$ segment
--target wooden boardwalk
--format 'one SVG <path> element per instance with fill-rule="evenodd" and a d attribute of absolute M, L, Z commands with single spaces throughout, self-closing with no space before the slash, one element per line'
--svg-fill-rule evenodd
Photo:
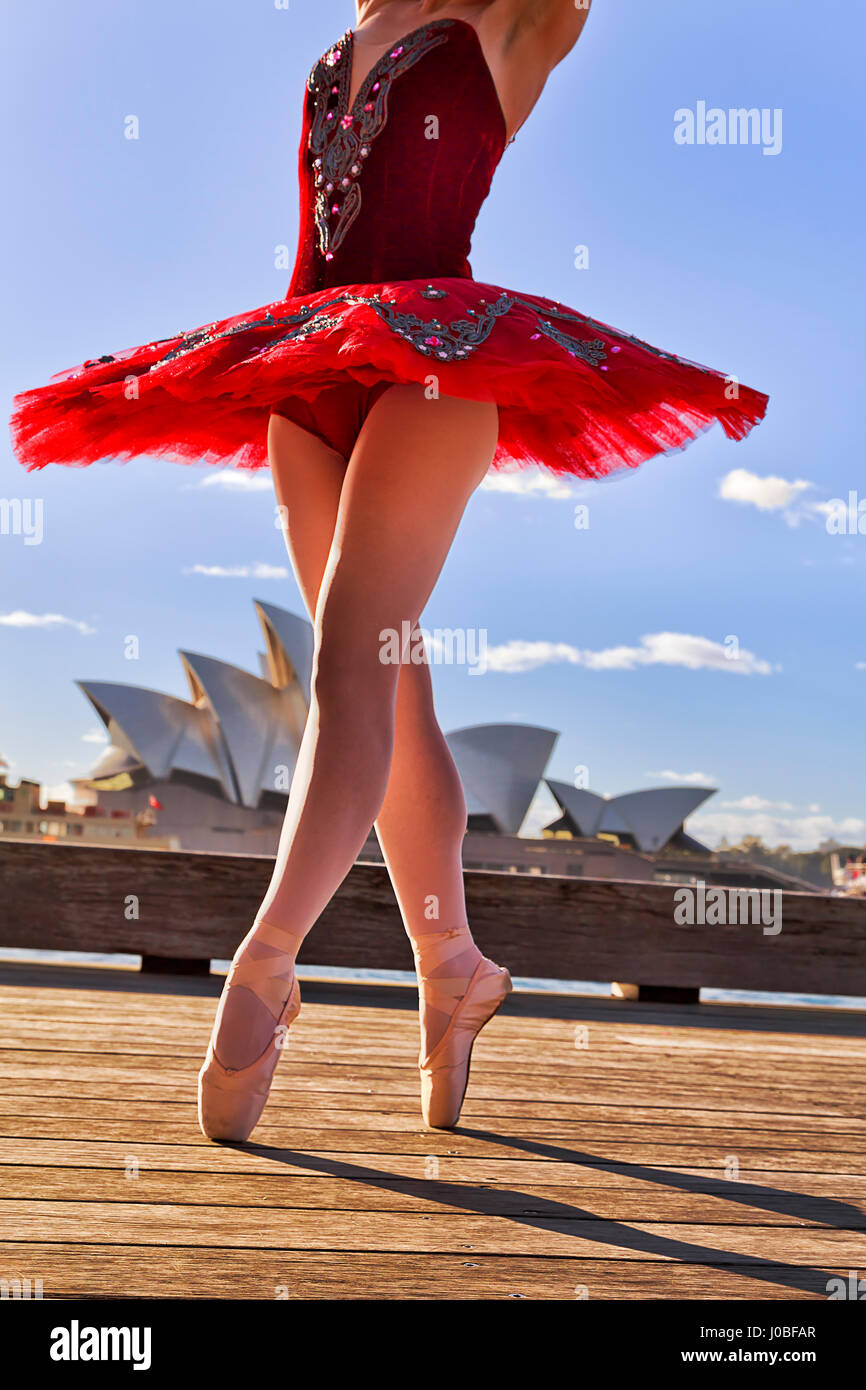
<path fill-rule="evenodd" d="M 220 981 L 145 977 L 133 971 L 23 965 L 0 966 L 0 1278 L 43 1279 L 44 1298 L 111 1297 L 354 1299 L 826 1299 L 829 1278 L 866 1270 L 866 1132 L 861 1093 L 866 1051 L 864 1015 L 745 1007 L 655 1005 L 523 994 L 513 997 L 475 1047 L 472 1080 L 459 1131 L 435 1134 L 422 1128 L 417 1104 L 415 992 L 401 987 L 302 984 L 304 1004 L 254 1143 L 238 1147 L 207 1144 L 196 1126 L 194 1091 Z"/>

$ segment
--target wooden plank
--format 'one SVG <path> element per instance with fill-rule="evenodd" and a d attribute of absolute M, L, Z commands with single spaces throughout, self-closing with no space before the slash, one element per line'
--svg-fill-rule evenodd
<path fill-rule="evenodd" d="M 473 1114 L 488 1123 L 496 1122 L 502 1100 L 535 1102 L 547 1100 L 625 1104 L 632 1095 L 651 1095 L 659 1107 L 678 1106 L 688 1092 L 685 1084 L 664 1083 L 647 1072 L 623 1079 L 540 1076 L 536 1084 L 522 1071 L 490 1073 L 474 1061 L 466 1114 Z M 813 1113 L 828 1118 L 862 1118 L 862 1106 L 856 1086 L 850 1081 L 830 1089 L 808 1110 L 815 1095 L 815 1086 L 741 1085 L 734 1090 L 730 1078 L 723 1077 L 713 1084 L 696 1076 L 693 1084 L 700 1103 L 734 1119 L 742 1113 L 788 1114 Z M 0 1075 L 21 1079 L 47 1077 L 112 1084 L 126 1096 L 131 1087 L 147 1087 L 157 1075 L 162 1082 L 188 1092 L 194 1088 L 198 1064 L 193 1061 L 184 1068 L 168 1063 L 157 1069 L 156 1060 L 116 1056 L 88 1058 L 86 1053 L 60 1063 L 29 1055 L 26 1063 L 4 1062 Z M 310 1091 L 326 1091 L 333 1095 L 335 1105 L 342 1093 L 371 1096 L 401 1096 L 418 1103 L 417 1071 L 411 1067 L 385 1069 L 359 1064 L 342 1069 L 309 1063 L 290 1066 L 285 1058 L 271 1095 L 274 1102 Z"/>
<path fill-rule="evenodd" d="M 697 1012 L 693 1007 L 625 1003 L 607 996 L 537 990 L 521 987 L 506 1002 L 497 1017 L 587 1025 L 623 1023 L 630 1034 L 636 1023 L 673 1030 L 685 1027 L 692 1033 L 740 1030 L 755 1036 L 783 1034 L 839 1040 L 866 1037 L 866 1011 L 853 1008 L 826 1008 L 738 1002 L 705 1001 Z M 59 1009 L 75 1012 L 74 996 L 82 997 L 81 1011 L 95 1018 L 152 1009 L 161 1018 L 169 1008 L 182 1011 L 173 1017 L 197 1017 L 198 1000 L 212 999 L 214 1009 L 225 975 L 217 972 L 197 980 L 182 976 L 148 977 L 127 966 L 95 966 L 1 960 L 0 985 L 12 1005 L 32 997 L 33 989 L 50 989 Z M 359 1007 L 366 1014 L 385 1010 L 391 1019 L 418 1013 L 416 986 L 393 982 L 327 981 L 304 974 L 301 980 L 304 1004 Z"/>
<path fill-rule="evenodd" d="M 655 1166 L 722 1166 L 730 1154 L 749 1167 L 789 1172 L 830 1172 L 866 1175 L 866 1155 L 851 1153 L 847 1147 L 834 1150 L 743 1143 L 733 1131 L 730 1142 L 712 1145 L 696 1137 L 681 1134 L 666 1142 L 597 1139 L 588 1151 L 581 1140 L 564 1141 L 501 1138 L 493 1132 L 462 1130 L 451 1135 L 422 1129 L 420 1125 L 416 1132 L 384 1132 L 372 1123 L 369 1129 L 311 1128 L 282 1126 L 262 1120 L 256 1130 L 256 1141 L 277 1162 L 281 1152 L 304 1152 L 314 1167 L 312 1155 L 323 1152 L 341 1156 L 343 1163 L 351 1166 L 352 1156 L 361 1150 L 379 1155 L 453 1156 L 456 1152 L 470 1158 L 510 1156 L 521 1151 L 566 1162 L 627 1163 Z M 0 1139 L 13 1138 L 83 1140 L 113 1140 L 134 1158 L 138 1145 L 150 1142 L 188 1144 L 195 1140 L 194 1124 L 171 1123 L 22 1117 L 0 1123 Z"/>
<path fill-rule="evenodd" d="M 766 936 L 760 926 L 686 927 L 674 923 L 676 885 L 470 872 L 465 875 L 470 921 L 483 949 L 521 975 L 567 979 L 636 980 L 645 985 L 866 995 L 866 902 L 806 893 L 784 893 L 781 933 Z M 228 958 L 243 937 L 267 887 L 272 861 L 265 857 L 0 840 L 0 870 L 5 890 L 0 906 L 0 946 L 143 953 L 178 958 Z M 356 864 L 302 948 L 301 962 L 366 968 L 411 969 L 412 960 L 384 867 Z M 129 922 L 120 907 L 132 894 L 139 900 L 140 917 Z M 33 895 L 33 883 L 51 883 L 51 892 Z"/>
<path fill-rule="evenodd" d="M 734 1014 L 714 1020 L 704 1015 L 699 1030 L 677 1013 L 669 1020 L 637 1006 L 630 1016 L 584 1017 L 562 1000 L 563 1016 L 555 1018 L 533 1010 L 535 998 L 519 993 L 508 1000 L 497 1017 L 497 1035 L 517 1041 L 525 1037 L 547 1039 L 559 1050 L 591 1057 L 599 1042 L 623 1052 L 636 1045 L 684 1048 L 689 1052 L 746 1052 L 794 1057 L 808 1055 L 836 1060 L 851 1055 L 866 1059 L 866 1014 L 860 1016 L 860 1028 L 839 1035 L 829 1027 L 822 1033 L 807 1029 L 808 1015 L 803 1021 L 803 1031 L 798 1033 L 784 1012 L 776 1030 L 752 1027 L 763 1019 Z M 42 1011 L 31 1003 L 33 992 L 3 988 L 5 1037 L 27 1038 L 38 1046 L 67 1044 L 66 1038 L 97 1022 L 91 1041 L 133 1037 L 135 1025 L 146 1024 L 148 1035 L 158 1033 L 162 1025 L 179 1046 L 200 1046 L 201 1034 L 207 1035 L 216 1007 L 216 1000 L 168 996 L 162 1000 L 149 995 L 142 999 L 89 992 L 75 1004 L 66 990 L 51 996 L 55 1024 L 48 1036 Z M 295 1030 L 332 1046 L 347 1018 L 347 1005 L 355 1004 L 351 991 L 338 999 L 336 989 L 327 1002 L 308 994 L 302 981 L 302 1015 Z M 366 1032 L 376 1034 L 383 1044 L 404 1046 L 407 1038 L 417 1047 L 417 1001 L 413 991 L 410 1008 L 364 1007 L 362 1015 Z"/>
<path fill-rule="evenodd" d="M 314 1298 L 356 1296 L 360 1277 L 382 1298 L 827 1298 L 827 1280 L 866 1265 L 866 1124 L 858 1084 L 866 1049 L 856 1028 L 837 1038 L 830 1019 L 766 1018 L 765 1013 L 716 1011 L 713 1026 L 688 1027 L 688 1010 L 667 1007 L 597 1010 L 588 1027 L 588 1047 L 575 1048 L 574 1019 L 553 1009 L 500 1015 L 479 1041 L 462 1127 L 454 1132 L 426 1131 L 418 1107 L 416 1018 L 406 1008 L 340 1002 L 342 993 L 323 989 L 299 1020 L 253 1145 L 210 1145 L 197 1130 L 193 1089 L 215 1002 L 194 983 L 190 990 L 128 992 L 9 986 L 0 1068 L 0 1185 L 0 1277 L 43 1278 L 46 1297 L 171 1296 Z M 726 1177 L 731 1154 L 740 1163 L 735 1180 Z"/>
<path fill-rule="evenodd" d="M 7 1241 L 57 1241 L 100 1244 L 213 1246 L 224 1248 L 413 1251 L 419 1254 L 470 1251 L 487 1254 L 602 1257 L 615 1251 L 617 1259 L 646 1258 L 727 1264 L 763 1259 L 794 1264 L 830 1262 L 856 1268 L 865 1263 L 866 1233 L 813 1226 L 747 1226 L 638 1221 L 627 1225 L 568 1216 L 560 1205 L 556 1213 L 503 1220 L 477 1213 L 471 1193 L 457 1229 L 451 1216 L 423 1216 L 391 1212 L 317 1211 L 210 1206 L 149 1205 L 131 1202 L 0 1200 L 0 1226 Z"/>
<path fill-rule="evenodd" d="M 751 1167 L 745 1154 L 738 1181 L 729 1181 L 718 1161 L 711 1166 L 655 1165 L 591 1161 L 576 1163 L 540 1158 L 472 1158 L 441 1154 L 432 1170 L 427 1155 L 352 1152 L 350 1161 L 333 1152 L 276 1152 L 260 1146 L 236 1147 L 202 1146 L 201 1142 L 186 1144 L 138 1143 L 133 1154 L 141 1172 L 212 1174 L 273 1177 L 276 1173 L 280 1181 L 315 1180 L 314 1174 L 352 1178 L 359 1168 L 373 1172 L 384 1186 L 392 1181 L 430 1183 L 432 1171 L 440 1182 L 571 1189 L 664 1189 L 729 1194 L 730 1200 L 763 1201 L 769 1210 L 784 1202 L 787 1194 L 837 1197 L 841 1203 L 861 1207 L 866 1199 L 866 1178 L 836 1173 L 786 1172 L 781 1188 L 777 1168 L 763 1169 Z M 76 1167 L 125 1171 L 128 1156 L 124 1144 L 105 1140 L 80 1140 L 11 1137 L 0 1142 L 0 1187 L 15 1176 L 7 1171 L 17 1166 L 51 1168 Z"/>
<path fill-rule="evenodd" d="M 804 1128 L 797 1132 L 760 1128 L 743 1131 L 739 1125 L 691 1127 L 687 1122 L 665 1126 L 645 1122 L 635 1124 L 624 1110 L 619 1118 L 596 1123 L 586 1120 L 580 1126 L 581 1145 L 590 1151 L 600 1145 L 638 1142 L 651 1136 L 671 1143 L 692 1142 L 726 1151 L 744 1152 L 767 1147 L 781 1148 L 789 1145 L 801 1152 L 847 1155 L 859 1162 L 866 1160 L 866 1136 L 845 1132 L 811 1132 Z M 271 1100 L 261 1122 L 263 1128 L 286 1127 L 295 1133 L 310 1129 L 322 1133 L 338 1129 L 343 1135 L 356 1131 L 370 1133 L 373 1128 L 382 1136 L 417 1131 L 420 1127 L 418 1108 L 391 1113 L 373 1105 L 360 1111 L 278 1104 Z M 70 1127 L 87 1122 L 97 1128 L 101 1120 L 117 1122 L 117 1101 L 35 1097 L 14 1099 L 0 1096 L 0 1127 L 14 1133 L 20 1121 L 30 1123 L 43 1119 L 69 1122 Z M 143 1126 L 193 1129 L 197 1122 L 194 1098 L 183 1101 L 159 1103 L 125 1100 L 123 1124 L 138 1131 Z M 552 1144 L 569 1142 L 575 1134 L 575 1120 L 533 1120 L 532 1140 Z M 526 1132 L 525 1116 L 499 1117 L 496 1126 L 498 1137 L 521 1139 Z"/>
<path fill-rule="evenodd" d="M 699 1129 L 719 1127 L 719 1110 L 683 1103 L 676 1106 L 633 1105 L 626 1097 L 618 1104 L 601 1104 L 585 1101 L 521 1101 L 499 1097 L 496 1102 L 497 1115 L 504 1118 L 570 1121 L 573 1125 L 600 1124 L 627 1119 L 630 1123 L 652 1125 L 658 1132 L 685 1125 Z M 115 1090 L 111 1083 L 75 1080 L 64 1077 L 24 1079 L 1 1078 L 5 1097 L 0 1096 L 0 1113 L 24 1113 L 15 1098 L 35 1097 L 46 1101 L 54 1097 L 115 1102 Z M 778 1134 L 812 1134 L 863 1135 L 866 1131 L 866 1120 L 858 1116 L 846 1117 L 821 1115 L 808 1112 L 767 1114 L 737 1110 L 736 1123 L 740 1130 L 770 1129 Z M 370 1096 L 354 1091 L 306 1088 L 302 1095 L 305 1111 L 332 1110 L 337 1102 L 343 1112 L 370 1110 Z M 148 1085 L 126 1090 L 131 1101 L 187 1105 L 174 1086 Z M 416 1120 L 418 1107 L 416 1096 L 389 1094 L 376 1097 L 377 1115 L 402 1115 Z M 475 1101 L 470 1095 L 464 1104 L 464 1118 L 487 1116 L 486 1103 Z M 286 1102 L 283 1091 L 274 1091 L 268 1110 Z"/>
<path fill-rule="evenodd" d="M 5 1200 L 77 1201 L 98 1194 L 99 1201 L 171 1206 L 249 1207 L 290 1210 L 395 1212 L 460 1216 L 468 1210 L 492 1216 L 515 1217 L 561 1215 L 570 1219 L 665 1223 L 844 1227 L 849 1230 L 866 1230 L 866 1210 L 860 1205 L 828 1195 L 790 1193 L 740 1192 L 741 1184 L 715 1183 L 713 1192 L 705 1192 L 701 1183 L 662 1188 L 637 1181 L 614 1188 L 583 1187 L 573 1192 L 556 1185 L 508 1184 L 477 1188 L 470 1184 L 428 1179 L 385 1179 L 350 1181 L 327 1177 L 283 1178 L 281 1174 L 254 1175 L 164 1172 L 142 1168 L 129 1178 L 122 1170 L 19 1165 L 10 1171 L 0 1171 L 0 1192 Z"/>
<path fill-rule="evenodd" d="M 825 1263 L 819 1268 L 761 1261 L 722 1265 L 638 1259 L 537 1258 L 427 1253 L 421 1261 L 414 1253 L 314 1252 L 161 1247 L 1 1242 L 0 1275 L 30 1272 L 30 1278 L 43 1278 L 45 1298 L 180 1298 L 235 1299 L 468 1301 L 486 1299 L 662 1299 L 779 1300 L 826 1299 L 828 1280 L 835 1277 L 848 1281 L 848 1266 Z"/>

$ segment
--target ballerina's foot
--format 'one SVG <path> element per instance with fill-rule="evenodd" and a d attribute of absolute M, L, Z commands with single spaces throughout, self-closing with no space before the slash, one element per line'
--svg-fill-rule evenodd
<path fill-rule="evenodd" d="M 512 988 L 509 972 L 483 956 L 472 940 L 468 927 L 418 937 L 414 943 L 421 1001 L 421 1023 L 422 1043 L 419 1062 L 422 1116 L 430 1128 L 450 1128 L 457 1123 L 467 1087 L 472 1048 L 478 1033 L 495 1013 Z M 458 969 L 470 973 L 456 975 Z"/>
<path fill-rule="evenodd" d="M 274 1072 L 285 1045 L 287 1030 L 300 1011 L 300 990 L 294 975 L 294 954 L 303 938 L 260 922 L 238 950 L 227 977 L 207 1053 L 198 1081 L 198 1112 L 200 1129 L 208 1139 L 240 1142 L 248 1139 L 267 1101 Z M 252 1028 L 244 1026 L 243 1020 L 252 1020 Z M 263 954 L 261 946 L 273 948 Z"/>

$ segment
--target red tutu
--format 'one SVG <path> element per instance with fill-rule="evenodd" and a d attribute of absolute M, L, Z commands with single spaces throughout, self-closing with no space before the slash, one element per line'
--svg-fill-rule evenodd
<path fill-rule="evenodd" d="M 350 108 L 348 100 L 353 45 L 351 31 L 320 59 L 309 78 L 300 156 L 301 218 L 297 261 L 287 299 L 188 333 L 92 360 L 16 398 L 12 427 L 17 457 L 29 469 L 150 455 L 252 469 L 266 466 L 266 426 L 271 411 L 292 416 L 292 401 L 324 440 L 340 438 L 328 416 L 335 408 L 335 387 L 369 388 L 381 383 L 422 383 L 430 396 L 447 395 L 497 403 L 501 427 L 494 464 L 540 465 L 555 473 L 597 478 L 684 445 L 717 420 L 730 438 L 741 439 L 764 414 L 768 397 L 710 369 L 679 358 L 552 301 L 473 280 L 467 254 L 474 221 L 506 142 L 504 117 L 474 27 L 450 18 L 417 29 L 375 64 Z M 417 135 L 446 90 L 454 113 L 433 143 Z"/>
<path fill-rule="evenodd" d="M 109 457 L 165 456 L 181 462 L 228 463 L 252 470 L 266 465 L 266 427 L 271 408 L 288 396 L 312 402 L 336 383 L 419 382 L 432 392 L 498 403 L 501 430 L 495 464 L 541 465 L 556 473 L 595 478 L 685 444 L 717 419 L 730 439 L 742 438 L 764 414 L 768 397 L 548 301 L 460 278 L 349 286 L 282 301 L 190 333 L 89 362 L 17 398 L 12 430 L 18 457 L 30 470 L 52 463 L 84 465 Z"/>

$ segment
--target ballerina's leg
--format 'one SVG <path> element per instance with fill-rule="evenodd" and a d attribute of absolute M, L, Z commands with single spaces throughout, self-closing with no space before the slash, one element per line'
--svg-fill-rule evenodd
<path fill-rule="evenodd" d="M 381 633 L 412 631 L 435 584 L 467 502 L 491 463 L 499 427 L 495 405 L 443 397 L 428 401 L 421 386 L 391 386 L 368 414 L 348 462 L 288 422 L 272 423 L 271 436 L 278 498 L 287 509 L 290 546 L 301 588 L 314 613 L 315 652 L 312 696 L 272 878 L 257 918 L 288 933 L 284 977 L 287 998 L 298 941 L 309 930 L 353 864 L 377 816 L 383 827 L 383 848 L 399 883 L 398 896 L 418 960 L 425 933 L 465 925 L 459 855 L 465 809 L 457 775 L 433 713 L 428 668 L 396 663 Z M 274 1019 L 255 994 L 240 986 L 224 992 L 217 1020 L 216 1053 L 227 1067 L 244 1067 L 268 1045 Z M 450 958 L 444 970 L 468 974 L 480 955 L 467 933 L 463 960 Z M 257 941 L 255 925 L 239 949 L 258 956 L 278 954 L 273 946 Z M 428 1038 L 443 1030 L 448 1012 L 429 1010 Z M 323 555 L 335 500 L 337 505 L 320 580 L 315 577 Z M 438 898 L 439 919 L 429 917 L 429 898 Z M 412 671 L 403 697 L 397 686 Z M 398 721 L 402 742 L 394 762 Z"/>

